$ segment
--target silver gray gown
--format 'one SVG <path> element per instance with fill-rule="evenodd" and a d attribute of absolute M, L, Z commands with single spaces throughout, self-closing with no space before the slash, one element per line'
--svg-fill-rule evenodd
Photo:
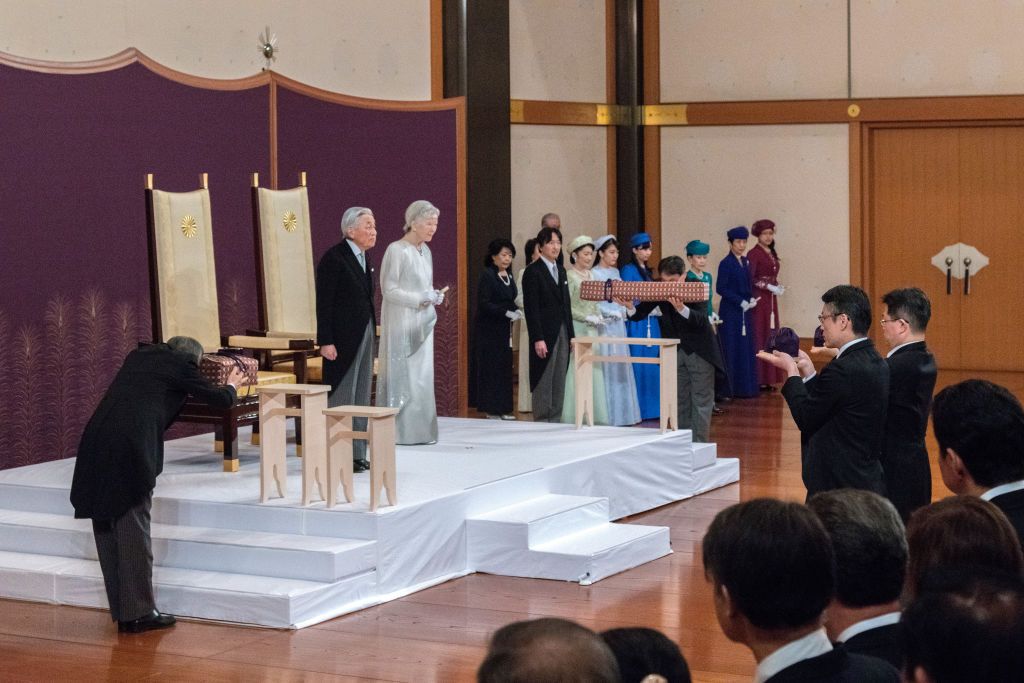
<path fill-rule="evenodd" d="M 389 244 L 383 259 L 380 276 L 382 294 L 381 331 L 378 378 L 376 405 L 401 408 L 396 421 L 396 443 L 404 445 L 435 443 L 438 435 L 434 386 L 434 353 L 433 334 L 437 316 L 433 305 L 421 305 L 425 292 L 433 289 L 431 251 L 425 242 L 418 248 L 403 239 Z"/>

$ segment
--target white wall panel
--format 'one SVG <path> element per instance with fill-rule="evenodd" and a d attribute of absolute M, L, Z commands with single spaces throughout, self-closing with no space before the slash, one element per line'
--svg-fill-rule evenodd
<path fill-rule="evenodd" d="M 38 0 L 0 0 L 0 50 L 14 55 L 58 61 L 98 60 L 133 46 L 166 66 L 194 75 L 215 78 L 241 78 L 258 72 L 265 64 L 257 49 L 257 37 L 268 24 L 278 37 L 279 57 L 272 67 L 281 74 L 327 90 L 377 99 L 417 100 L 430 98 L 430 0 L 303 0 L 299 2 L 278 2 L 274 0 Z"/>
<path fill-rule="evenodd" d="M 589 127 L 514 125 L 511 129 L 512 238 L 517 248 L 516 271 L 524 265 L 522 250 L 526 240 L 535 236 L 540 227 L 540 217 L 547 212 L 557 212 L 562 220 L 564 240 L 566 244 L 579 234 L 587 234 L 593 237 L 608 233 L 607 194 L 607 133 L 604 127 Z"/>
<path fill-rule="evenodd" d="M 847 97 L 847 10 L 844 0 L 660 0 L 661 102 L 676 102 L 830 98 Z"/>
<path fill-rule="evenodd" d="M 849 282 L 849 207 L 848 126 L 831 124 L 825 125 L 706 127 L 698 128 L 678 127 L 662 128 L 662 255 L 685 255 L 684 244 L 695 238 L 711 244 L 710 269 L 717 282 L 717 265 L 727 253 L 726 230 L 737 225 L 750 226 L 756 219 L 769 218 L 777 222 L 777 249 L 783 261 L 779 279 L 788 289 L 780 301 L 782 323 L 795 329 L 802 336 L 810 336 L 817 324 L 816 316 L 821 310 L 820 296 L 829 286 Z"/>
<path fill-rule="evenodd" d="M 1024 41 L 1021 36 L 1024 25 L 1024 2 L 1019 0 L 911 0 L 864 0 L 851 5 L 853 89 L 854 97 L 886 97 L 1013 94 L 1024 93 Z"/>
<path fill-rule="evenodd" d="M 510 57 L 510 91 L 513 99 L 595 102 L 606 102 L 605 0 L 509 0 Z"/>

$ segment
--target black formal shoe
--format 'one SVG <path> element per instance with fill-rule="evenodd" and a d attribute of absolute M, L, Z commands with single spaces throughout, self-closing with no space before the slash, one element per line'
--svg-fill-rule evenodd
<path fill-rule="evenodd" d="M 367 472 L 370 468 L 370 464 L 368 460 L 364 459 L 355 459 L 353 462 L 353 472 L 356 473 Z"/>
<path fill-rule="evenodd" d="M 172 615 L 160 613 L 154 609 L 151 614 L 145 616 L 135 620 L 118 622 L 118 631 L 124 633 L 141 633 L 146 631 L 169 628 L 175 625 L 177 619 Z"/>

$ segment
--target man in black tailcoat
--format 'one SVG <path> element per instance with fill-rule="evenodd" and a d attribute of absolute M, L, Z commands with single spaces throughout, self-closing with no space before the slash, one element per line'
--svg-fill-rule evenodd
<path fill-rule="evenodd" d="M 885 495 L 885 483 L 880 458 L 889 388 L 889 369 L 867 336 L 871 321 L 870 302 L 862 289 L 851 285 L 837 285 L 822 295 L 823 307 L 819 318 L 824 334 L 826 346 L 838 350 L 838 355 L 817 375 L 809 357 L 801 350 L 797 359 L 779 351 L 757 353 L 758 357 L 783 369 L 789 375 L 781 391 L 802 436 L 802 477 L 809 497 L 818 492 L 841 488 L 857 488 Z"/>
<path fill-rule="evenodd" d="M 364 207 L 349 207 L 342 216 L 341 227 L 343 239 L 323 255 L 316 269 L 317 339 L 323 359 L 323 381 L 331 386 L 328 402 L 329 406 L 352 405 L 369 406 L 371 399 L 376 322 L 373 275 L 366 253 L 376 242 L 376 225 L 372 211 Z M 366 440 L 356 440 L 353 447 L 354 472 L 364 472 L 370 467 L 366 457 Z M 366 430 L 366 418 L 356 418 L 353 425 L 354 430 Z"/>
<path fill-rule="evenodd" d="M 932 478 L 925 440 L 928 417 L 937 376 L 937 365 L 925 342 L 925 332 L 932 311 L 926 293 L 916 287 L 890 291 L 882 297 L 885 308 L 880 321 L 882 334 L 891 348 L 886 358 L 890 373 L 890 385 L 882 454 L 882 463 L 888 497 L 896 507 L 905 522 L 913 511 L 930 503 Z"/>
<path fill-rule="evenodd" d="M 548 422 L 561 422 L 570 341 L 574 335 L 566 271 L 558 262 L 562 244 L 561 232 L 556 228 L 544 227 L 537 235 L 541 256 L 525 269 L 522 280 L 524 309 L 530 344 L 530 382 L 533 395 L 533 416 L 535 421 Z"/>
<path fill-rule="evenodd" d="M 204 350 L 197 340 L 187 337 L 173 337 L 165 344 L 148 345 L 130 353 L 87 424 L 79 446 L 70 495 L 76 518 L 91 518 L 112 619 L 117 621 L 121 632 L 135 633 L 172 626 L 176 618 L 156 611 L 152 579 L 152 554 L 150 534 L 150 513 L 154 484 L 163 467 L 163 436 L 190 395 L 217 408 L 231 407 L 244 376 L 240 370 L 232 369 L 226 386 L 214 386 L 200 375 L 198 364 Z"/>

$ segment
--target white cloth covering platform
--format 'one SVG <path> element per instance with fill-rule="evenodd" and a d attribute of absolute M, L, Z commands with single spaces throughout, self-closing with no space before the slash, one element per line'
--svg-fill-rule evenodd
<path fill-rule="evenodd" d="M 573 425 L 447 418 L 441 420 L 438 445 L 397 447 L 399 504 L 368 512 L 369 473 L 355 475 L 356 502 L 327 509 L 321 500 L 303 508 L 299 503 L 301 468 L 290 443 L 288 462 L 290 497 L 259 504 L 259 448 L 240 444 L 240 473 L 224 473 L 207 434 L 166 443 L 165 467 L 153 496 L 154 581 L 159 609 L 177 615 L 274 627 L 299 628 L 402 596 L 474 571 L 589 583 L 671 553 L 667 528 L 608 522 L 739 481 L 738 460 L 717 458 L 715 444 L 692 444 L 689 431 L 666 432 L 644 428 L 593 427 L 578 431 Z M 107 608 L 89 520 L 75 520 L 68 498 L 74 459 L 0 471 L 0 597 Z"/>

